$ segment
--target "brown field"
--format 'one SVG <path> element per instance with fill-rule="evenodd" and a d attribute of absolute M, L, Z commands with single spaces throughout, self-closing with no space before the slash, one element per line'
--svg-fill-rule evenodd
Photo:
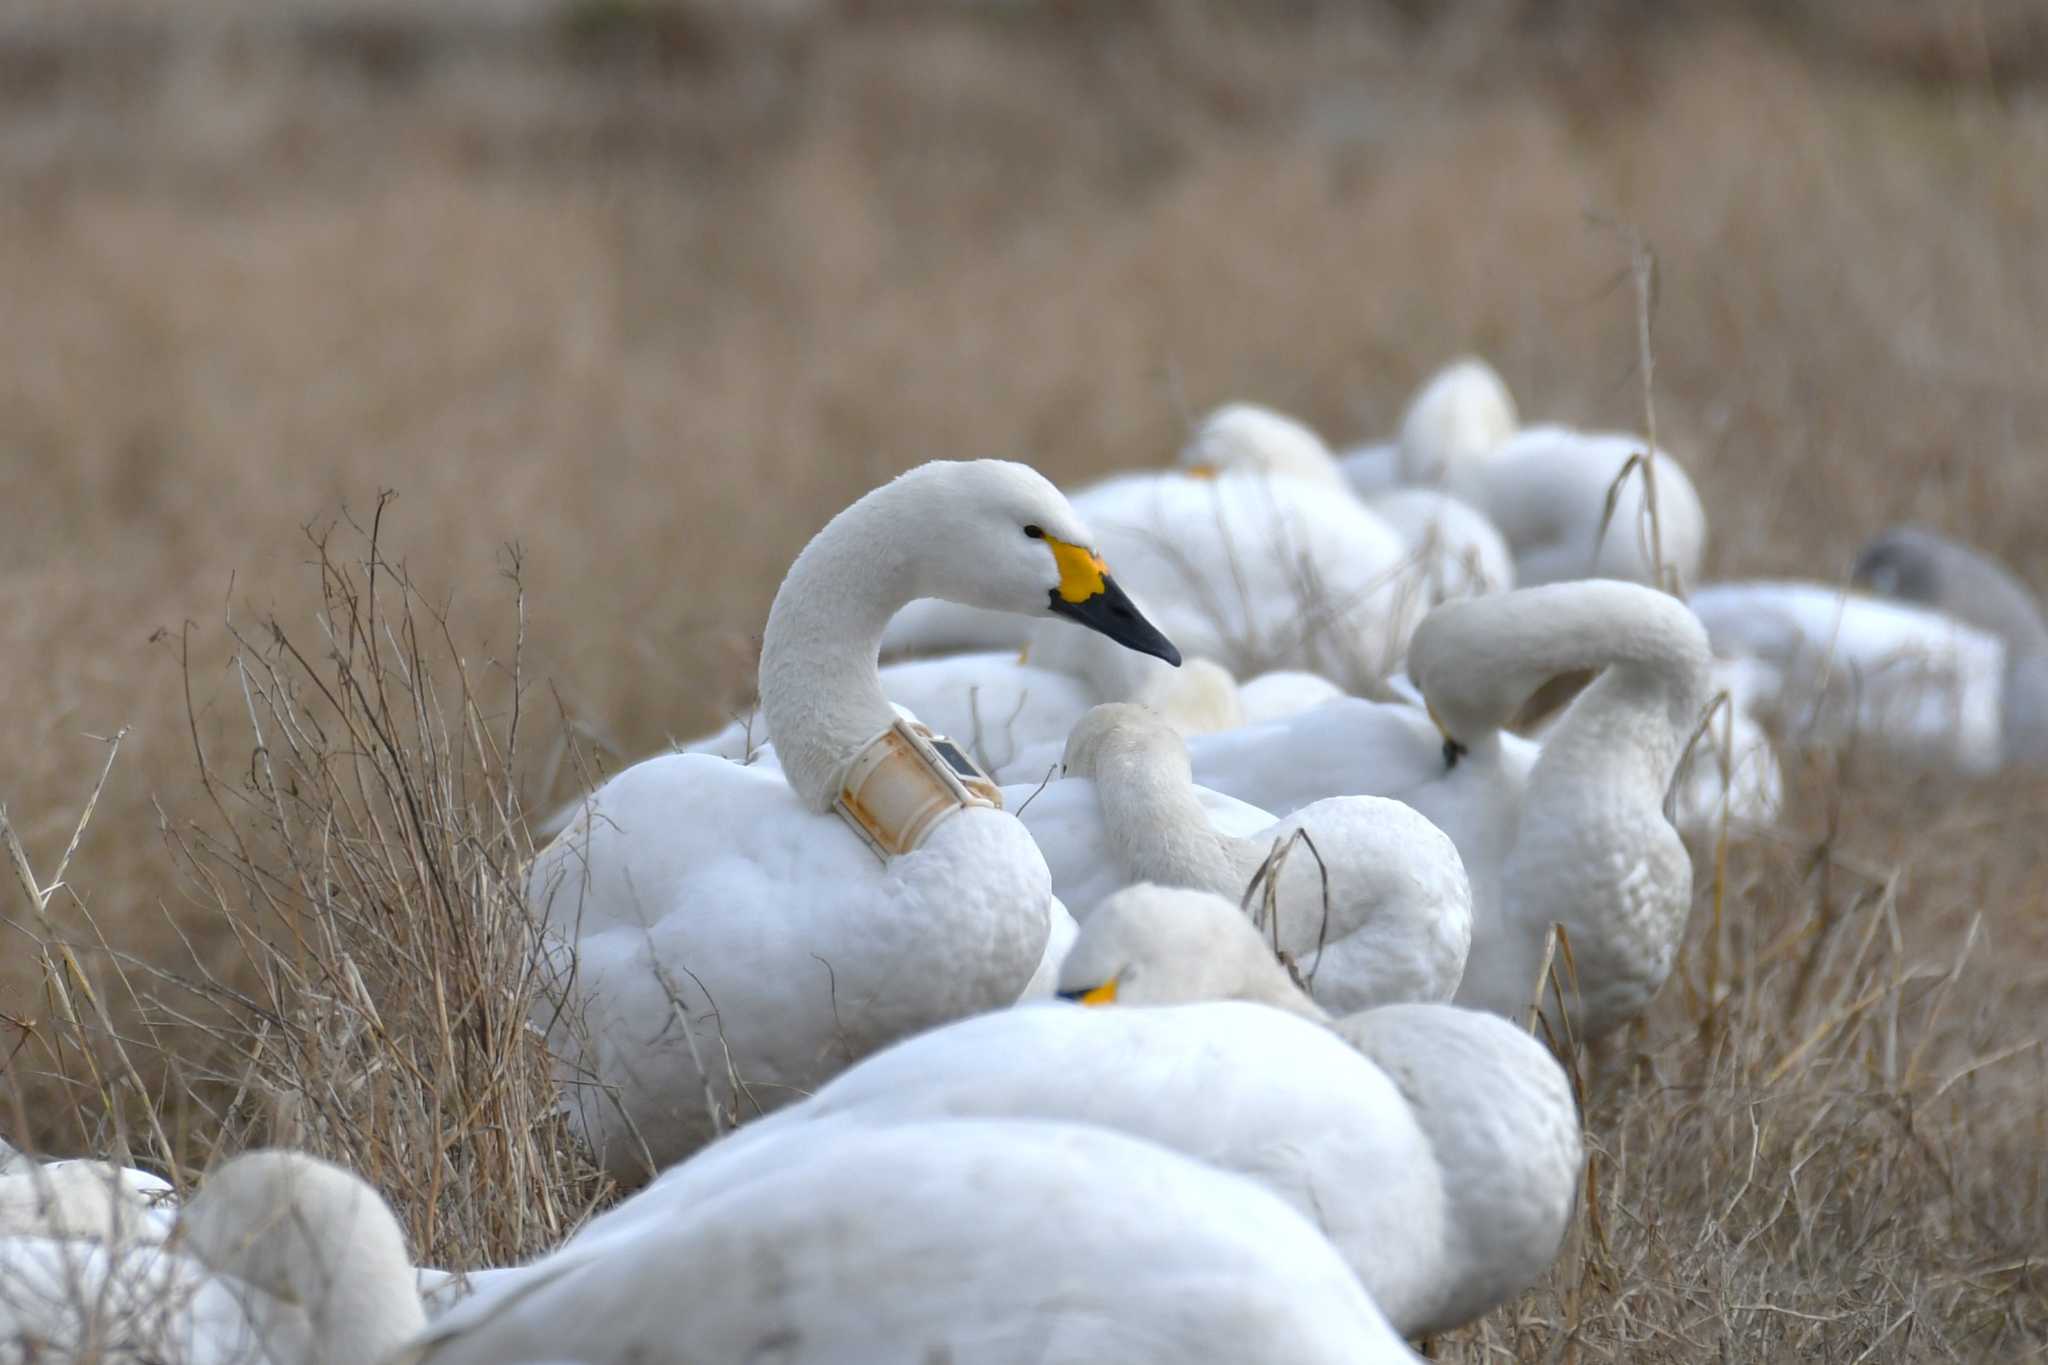
<path fill-rule="evenodd" d="M 746 688 L 754 636 L 788 559 L 826 516 L 885 475 L 930 457 L 1014 456 L 1062 480 L 1166 458 L 1192 413 L 1240 396 L 1291 409 L 1340 442 L 1385 432 L 1418 379 L 1464 349 L 1493 359 L 1531 417 L 1635 427 L 1643 412 L 1627 234 L 1655 250 L 1656 420 L 1709 506 L 1712 576 L 1839 576 L 1870 531 L 1907 517 L 1946 527 L 2048 586 L 2048 14 L 2021 1 L 1691 7 L 1653 22 L 1604 3 L 1292 4 L 1254 16 L 1206 5 L 792 3 L 727 9 L 644 0 L 503 6 L 37 0 L 0 13 L 0 795 L 40 880 L 52 881 L 116 730 L 128 732 L 44 924 L 9 879 L 0 896 L 0 1132 L 60 1152 L 124 1141 L 156 1159 L 296 1135 L 380 1174 L 433 1259 L 478 1263 L 532 1249 L 591 1196 L 521 1097 L 492 1089 L 493 1135 L 428 1111 L 421 1077 L 474 1076 L 444 1043 L 460 1033 L 404 984 L 468 942 L 454 912 L 512 913 L 505 880 L 523 839 L 498 790 L 538 803 L 570 789 L 559 733 L 629 756 L 712 726 Z M 1585 1218 L 1548 1284 L 1436 1346 L 1447 1360 L 1963 1362 L 2048 1355 L 2047 780 L 1961 785 L 1820 754 L 1792 761 L 1798 797 L 1781 831 L 1703 858 L 1694 942 L 1656 1017 L 1584 1073 L 1595 1159 Z M 320 574 L 305 528 L 372 513 L 386 488 L 380 544 L 451 624 L 422 648 L 443 690 L 424 712 L 321 699 Z M 309 739 L 292 797 L 352 837 L 323 865 L 302 826 L 294 863 L 264 836 L 264 759 L 287 753 L 274 705 L 306 715 L 403 718 L 402 760 L 339 728 Z M 229 617 L 260 658 L 274 616 L 306 654 L 299 703 L 278 703 L 230 666 Z M 71 941 L 126 1047 L 48 977 L 57 941 Z M 446 801 L 411 833 L 381 822 L 393 771 Z M 472 884 L 428 893 L 421 870 L 485 844 Z M 510 758 L 476 736 L 508 728 L 516 642 L 524 729 Z M 447 1185 L 406 1175 L 398 1130 L 446 1162 Z M 363 1057 L 410 1056 L 359 1094 L 334 1078 Z M 488 936 L 465 981 L 482 1000 L 510 939 Z M 384 1015 L 370 1042 L 304 1009 Z M 466 731 L 453 651 L 476 689 Z M 447 920 L 394 946 L 389 924 Z M 505 571 L 515 544 L 524 633 Z"/>

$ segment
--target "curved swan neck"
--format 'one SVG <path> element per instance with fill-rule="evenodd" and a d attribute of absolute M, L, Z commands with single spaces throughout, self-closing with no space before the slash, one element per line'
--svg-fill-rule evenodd
<path fill-rule="evenodd" d="M 764 633 L 758 687 L 765 726 L 791 787 L 808 807 L 821 812 L 831 809 L 845 765 L 867 741 L 894 722 L 896 715 L 882 689 L 877 664 L 883 632 L 893 614 L 907 603 L 928 593 L 913 549 L 921 542 L 915 525 L 928 477 L 922 468 L 877 488 L 836 515 L 798 555 L 773 601 Z"/>
<path fill-rule="evenodd" d="M 1099 759 L 1094 773 L 1105 831 L 1125 874 L 1130 880 L 1211 891 L 1234 901 L 1243 894 L 1247 873 L 1230 841 L 1213 830 L 1194 790 L 1190 764 L 1184 744 L 1169 730 L 1122 743 Z"/>
<path fill-rule="evenodd" d="M 260 1291 L 250 1306 L 251 1316 L 272 1342 L 271 1359 L 302 1365 L 291 1347 L 300 1313 L 308 1336 L 303 1365 L 382 1360 L 424 1328 L 425 1320 L 403 1235 L 391 1211 L 377 1192 L 349 1172 L 295 1152 L 256 1152 L 234 1159 L 209 1176 L 180 1217 L 181 1234 L 195 1255 L 216 1272 L 233 1276 Z"/>
<path fill-rule="evenodd" d="M 1673 728 L 1694 724 L 1705 699 L 1711 657 L 1704 628 L 1683 604 L 1661 592 L 1634 584 L 1597 580 L 1550 585 L 1448 604 L 1426 620 L 1410 653 L 1418 684 L 1452 735 L 1467 745 L 1503 727 L 1538 688 L 1559 674 L 1579 669 L 1608 670 L 1572 707 L 1551 743 L 1578 719 L 1605 709 L 1600 703 L 1647 704 L 1664 713 Z"/>

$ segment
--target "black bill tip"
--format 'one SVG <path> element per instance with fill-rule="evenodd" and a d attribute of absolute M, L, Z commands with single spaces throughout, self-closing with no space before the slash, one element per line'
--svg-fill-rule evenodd
<path fill-rule="evenodd" d="M 1131 650 L 1159 658 L 1176 667 L 1182 664 L 1182 655 L 1176 646 L 1143 616 L 1113 579 L 1104 574 L 1101 589 L 1078 602 L 1067 601 L 1057 589 L 1049 593 L 1049 604 L 1052 611 L 1099 633 Z"/>

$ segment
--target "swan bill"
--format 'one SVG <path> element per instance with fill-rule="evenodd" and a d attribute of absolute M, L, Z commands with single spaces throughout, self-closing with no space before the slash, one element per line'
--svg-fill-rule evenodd
<path fill-rule="evenodd" d="M 1096 1006 L 1114 1003 L 1117 997 L 1117 978 L 1112 978 L 1095 986 L 1057 992 L 1059 998 L 1087 1006 Z"/>
<path fill-rule="evenodd" d="M 1460 759 L 1470 751 L 1467 746 L 1453 737 L 1445 727 L 1435 708 L 1431 705 L 1426 707 L 1430 720 L 1443 738 L 1442 753 L 1446 770 L 1454 768 Z"/>
<path fill-rule="evenodd" d="M 1085 573 L 1069 572 L 1069 559 L 1060 557 L 1061 587 L 1048 591 L 1049 610 L 1082 625 L 1135 652 L 1157 657 L 1178 668 L 1183 658 L 1177 647 L 1143 616 L 1121 588 L 1102 567 L 1102 560 L 1083 550 L 1093 567 Z M 1078 597 L 1070 594 L 1084 587 L 1088 590 Z M 1056 550 L 1071 549 L 1051 540 Z"/>

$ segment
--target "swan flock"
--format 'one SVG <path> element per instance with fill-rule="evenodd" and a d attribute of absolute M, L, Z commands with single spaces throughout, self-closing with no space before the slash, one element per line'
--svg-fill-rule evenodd
<path fill-rule="evenodd" d="M 296 1151 L 244 1152 L 179 1194 L 152 1173 L 97 1161 L 41 1162 L 0 1145 L 0 1365 L 84 1356 L 282 1365 L 580 1361 L 1415 1361 L 1410 1343 L 1479 1318 L 1546 1275 L 1575 1217 L 1586 1149 L 1564 1056 L 1650 1015 L 1686 932 L 1699 850 L 1778 816 L 1781 747 L 1880 742 L 1906 761 L 1980 773 L 2047 755 L 2048 624 L 2031 594 L 2002 567 L 1924 527 L 1875 537 L 1842 585 L 1702 582 L 1706 518 L 1681 461 L 1625 435 L 1528 425 L 1497 373 L 1467 358 L 1421 387 L 1392 440 L 1337 455 L 1305 424 L 1242 402 L 1212 412 L 1174 460 L 1064 493 L 1028 466 L 996 460 L 925 463 L 872 490 L 820 528 L 787 571 L 762 632 L 757 710 L 717 733 L 631 765 L 560 813 L 526 876 L 550 998 L 540 1017 L 570 1130 L 628 1195 L 530 1264 L 444 1272 L 414 1265 L 394 1210 L 357 1174 Z"/>

